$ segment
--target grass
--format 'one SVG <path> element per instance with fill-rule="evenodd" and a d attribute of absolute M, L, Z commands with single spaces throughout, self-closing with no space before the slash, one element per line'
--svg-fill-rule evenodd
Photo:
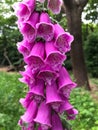
<path fill-rule="evenodd" d="M 19 119 L 20 115 L 22 115 L 24 110 L 23 109 L 19 103 L 19 99 L 22 97 L 24 97 L 26 89 L 26 86 L 18 81 L 18 78 L 21 77 L 18 73 L 12 73 L 0 72 L 0 130 L 20 130 L 20 129 L 17 124 L 17 123 Z M 98 104 L 95 103 L 91 96 L 90 92 L 87 91 L 81 88 L 77 88 L 72 91 L 70 100 L 73 105 L 78 109 L 79 113 L 75 121 L 70 121 L 70 122 L 72 125 L 73 130 L 98 130 Z M 90 79 L 90 80 L 93 85 L 94 83 L 97 87 L 98 85 L 98 80 L 93 78 Z"/>

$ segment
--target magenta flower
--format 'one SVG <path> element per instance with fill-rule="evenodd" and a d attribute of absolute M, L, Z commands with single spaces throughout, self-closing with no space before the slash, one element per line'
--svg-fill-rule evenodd
<path fill-rule="evenodd" d="M 35 0 L 30 0 L 32 1 L 28 0 L 24 0 L 23 2 L 19 2 L 14 4 L 13 7 L 15 11 L 15 13 L 19 20 L 24 21 L 28 20 L 28 19 L 33 11 L 34 11 L 36 2 Z"/>
<path fill-rule="evenodd" d="M 45 99 L 44 92 L 45 86 L 44 85 L 44 81 L 40 79 L 36 79 L 34 84 L 30 86 L 32 87 L 29 88 L 31 88 L 29 92 L 29 94 L 32 94 L 35 101 L 39 103 L 43 100 L 44 97 Z"/>
<path fill-rule="evenodd" d="M 18 79 L 20 80 L 20 81 L 30 86 L 31 85 L 34 83 L 35 79 L 35 77 L 34 79 L 35 75 L 33 71 L 27 66 L 26 65 L 26 70 L 24 72 L 20 71 L 20 73 L 23 77 Z"/>
<path fill-rule="evenodd" d="M 20 119 L 18 123 L 18 125 L 20 125 L 22 130 L 35 130 L 34 127 L 34 122 L 26 124 L 24 124 L 26 123 L 21 120 L 23 119 Z"/>
<path fill-rule="evenodd" d="M 18 25 L 20 26 L 18 26 L 20 31 L 23 35 L 25 39 L 29 42 L 33 42 L 34 41 L 36 37 L 36 32 L 37 34 L 36 30 L 37 31 L 35 27 L 39 20 L 39 13 L 38 12 L 34 12 L 30 15 L 29 19 L 25 22 L 18 21 Z"/>
<path fill-rule="evenodd" d="M 45 60 L 46 64 L 47 64 L 51 66 L 53 70 L 55 70 L 59 71 L 60 67 L 61 69 L 62 64 L 66 58 L 66 56 L 60 53 L 54 46 L 54 42 L 52 41 L 50 42 L 46 42 L 45 46 L 46 56 L 46 62 Z"/>
<path fill-rule="evenodd" d="M 63 53 L 65 53 L 69 51 L 70 51 L 71 47 L 71 44 L 74 39 L 72 35 L 69 33 L 64 31 L 64 30 L 59 24 L 55 24 L 54 26 L 55 30 L 54 33 L 55 41 L 55 45 L 58 50 Z"/>
<path fill-rule="evenodd" d="M 66 111 L 67 113 L 67 119 L 70 120 L 74 120 L 75 119 L 77 114 L 78 114 L 78 111 L 76 109 L 72 108 L 73 109 L 70 109 Z"/>
<path fill-rule="evenodd" d="M 23 36 L 23 41 L 19 42 L 17 45 L 18 51 L 23 55 L 23 59 L 26 64 L 24 68 L 25 68 L 25 70 L 20 72 L 21 76 L 23 77 L 18 79 L 24 83 L 28 86 L 28 91 L 25 97 L 26 98 L 21 98 L 19 101 L 21 104 L 25 109 L 25 113 L 21 116 L 19 121 L 18 123 L 20 126 L 22 130 L 63 130 L 67 128 L 63 128 L 62 123 L 60 119 L 60 114 L 65 113 L 68 120 L 72 120 L 75 119 L 75 118 L 78 113 L 78 111 L 70 104 L 69 99 L 70 93 L 72 89 L 76 87 L 76 85 L 71 79 L 69 74 L 62 64 L 66 58 L 65 52 L 66 54 L 71 48 L 71 44 L 74 38 L 73 37 L 70 33 L 64 31 L 64 30 L 60 25 L 56 23 L 54 24 L 50 17 L 49 17 L 48 13 L 43 10 L 39 11 L 37 11 L 36 1 L 34 0 L 23 0 L 23 2 L 19 2 L 13 6 L 16 14 L 18 18 L 17 24 L 20 31 Z M 42 7 L 42 5 L 46 5 L 48 9 L 49 9 L 55 14 L 56 14 L 60 13 L 61 7 L 61 6 L 63 2 L 62 0 L 47 0 L 45 3 L 45 0 L 36 0 L 39 1 L 39 7 Z M 47 3 L 48 5 L 45 4 Z"/>
<path fill-rule="evenodd" d="M 59 14 L 61 9 L 61 7 L 63 3 L 63 1 L 61 0 L 48 0 L 48 8 L 55 14 Z"/>
<path fill-rule="evenodd" d="M 17 47 L 19 52 L 25 57 L 29 55 L 34 43 L 30 43 L 26 40 L 25 39 L 21 42 L 18 42 Z"/>
<path fill-rule="evenodd" d="M 63 101 L 60 96 L 57 90 L 57 86 L 55 82 L 53 84 L 49 85 L 46 86 L 46 104 L 51 104 L 52 107 L 56 110 L 58 110 L 60 105 Z"/>
<path fill-rule="evenodd" d="M 64 130 L 62 124 L 61 120 L 60 119 L 60 118 L 57 113 L 54 112 L 52 116 L 52 126 L 51 130 Z"/>
<path fill-rule="evenodd" d="M 72 89 L 76 87 L 76 83 L 72 82 L 72 81 L 67 71 L 64 67 L 62 67 L 59 73 L 60 76 L 59 76 L 57 80 L 59 88 L 59 91 L 61 91 L 61 93 L 65 95 L 65 97 L 69 98 L 70 93 Z"/>
<path fill-rule="evenodd" d="M 37 115 L 34 120 L 36 122 L 40 124 L 41 124 L 42 130 L 45 128 L 47 129 L 45 130 L 48 130 L 51 126 L 51 107 L 48 105 L 46 105 L 45 101 L 41 103 L 39 107 Z"/>
<path fill-rule="evenodd" d="M 19 102 L 20 102 L 25 109 L 27 109 L 29 105 L 33 99 L 33 97 L 31 93 L 27 93 L 26 97 L 24 98 L 20 98 Z"/>
<path fill-rule="evenodd" d="M 33 120 L 35 117 L 37 113 L 38 107 L 36 102 L 35 101 L 31 101 L 31 102 L 28 107 L 24 115 L 21 116 L 21 118 L 25 123 L 29 123 L 33 122 Z"/>
<path fill-rule="evenodd" d="M 45 46 L 43 42 L 39 41 L 41 42 L 34 43 L 36 44 L 34 45 L 29 56 L 24 58 L 24 61 L 31 67 L 29 68 L 33 68 L 31 69 L 35 71 L 38 70 L 44 66 L 44 62 L 45 52 L 45 47 L 43 46 Z"/>
<path fill-rule="evenodd" d="M 51 67 L 47 66 L 46 66 L 42 69 L 41 69 L 37 76 L 38 78 L 43 79 L 46 83 L 50 85 L 57 79 L 58 75 L 56 72 L 51 69 Z"/>
<path fill-rule="evenodd" d="M 73 108 L 73 107 L 68 100 L 69 99 L 64 98 L 64 102 L 60 105 L 59 112 L 62 113 L 65 111 L 67 111 Z"/>
<path fill-rule="evenodd" d="M 46 12 L 43 12 L 40 14 L 40 18 L 39 23 L 36 24 L 37 32 L 37 37 L 40 37 L 47 41 L 49 41 L 53 39 L 54 33 L 54 28 L 53 24 L 52 24 L 48 14 Z"/>

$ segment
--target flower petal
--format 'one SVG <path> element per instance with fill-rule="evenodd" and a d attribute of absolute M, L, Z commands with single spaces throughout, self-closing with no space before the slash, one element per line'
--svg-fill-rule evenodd
<path fill-rule="evenodd" d="M 24 58 L 24 60 L 30 67 L 31 68 L 36 71 L 37 70 L 43 67 L 44 65 L 45 49 L 44 46 L 45 46 L 44 43 L 40 42 L 36 42 L 38 43 L 34 43 L 36 44 L 34 45 L 30 54 L 28 57 Z"/>
<path fill-rule="evenodd" d="M 36 122 L 41 124 L 42 125 L 48 126 L 48 128 L 51 127 L 51 107 L 48 105 L 46 105 L 45 101 L 41 103 L 39 107 L 37 115 L 34 120 Z"/>
<path fill-rule="evenodd" d="M 72 81 L 69 74 L 68 74 L 67 70 L 63 67 L 62 67 L 59 74 L 60 75 L 57 80 L 59 88 L 59 92 L 60 90 L 64 95 L 65 97 L 69 98 L 70 93 L 72 89 L 76 87 L 76 83 L 72 82 Z"/>
<path fill-rule="evenodd" d="M 37 37 L 40 37 L 47 41 L 49 41 L 53 39 L 54 33 L 54 26 L 52 25 L 48 14 L 44 12 L 42 12 L 40 16 L 40 22 L 36 24 L 37 32 Z"/>
<path fill-rule="evenodd" d="M 55 14 L 59 14 L 60 12 L 63 1 L 61 0 L 48 0 L 48 8 Z"/>
<path fill-rule="evenodd" d="M 35 117 L 36 116 L 38 107 L 36 102 L 32 101 L 29 105 L 24 115 L 22 117 L 21 115 L 21 119 L 25 122 L 28 123 L 32 122 Z"/>
<path fill-rule="evenodd" d="M 46 60 L 46 64 L 50 65 L 51 66 L 53 70 L 58 71 L 59 71 L 59 70 L 61 67 L 63 63 L 66 58 L 66 56 L 60 53 L 54 46 L 54 45 L 53 41 L 49 42 L 46 42 L 45 46 L 46 56 L 47 56 Z"/>
<path fill-rule="evenodd" d="M 69 33 L 64 31 L 64 30 L 59 24 L 55 24 L 54 26 L 55 30 L 54 35 L 55 39 L 55 43 L 54 43 L 56 48 L 62 53 L 66 53 L 66 52 L 70 51 L 71 47 L 71 44 L 74 39 L 74 37 Z"/>

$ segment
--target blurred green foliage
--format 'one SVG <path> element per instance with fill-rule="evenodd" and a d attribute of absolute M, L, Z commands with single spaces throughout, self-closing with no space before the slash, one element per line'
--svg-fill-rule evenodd
<path fill-rule="evenodd" d="M 25 89 L 24 84 L 23 84 L 18 81 L 19 75 L 20 74 L 14 73 L 16 74 L 11 73 L 9 74 L 1 72 L 0 73 L 0 130 L 18 130 L 18 128 L 19 128 L 17 124 L 20 116 L 23 112 L 23 110 L 20 104 L 19 105 L 19 101 L 20 97 L 23 97 Z"/>
<path fill-rule="evenodd" d="M 98 104 L 96 103 L 94 103 L 94 101 L 90 95 L 90 93 L 84 89 L 82 88 L 83 89 L 79 88 L 77 88 L 72 91 L 70 100 L 71 102 L 75 107 L 76 108 L 78 109 L 79 113 L 77 116 L 76 120 L 72 121 L 69 122 L 72 124 L 72 129 L 75 130 L 98 130 Z"/>

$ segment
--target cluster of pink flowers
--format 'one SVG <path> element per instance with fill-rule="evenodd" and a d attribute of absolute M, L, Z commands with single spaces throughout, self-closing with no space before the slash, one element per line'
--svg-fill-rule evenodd
<path fill-rule="evenodd" d="M 26 63 L 25 67 L 25 71 L 20 72 L 23 77 L 19 79 L 22 82 L 28 85 L 28 91 L 26 97 L 20 99 L 20 102 L 25 109 L 25 114 L 20 117 L 19 124 L 23 130 L 63 130 L 66 128 L 63 128 L 62 123 L 60 119 L 60 114 L 61 114 L 66 111 L 66 115 L 67 119 L 75 119 L 77 113 L 79 112 L 70 104 L 69 99 L 71 90 L 76 87 L 76 85 L 71 79 L 67 70 L 63 67 L 63 63 L 66 58 L 66 54 L 71 48 L 71 42 L 72 42 L 74 38 L 73 37 L 70 33 L 64 31 L 64 29 L 57 23 L 53 23 L 49 16 L 47 12 L 43 11 L 38 12 L 37 10 L 36 12 L 36 0 L 24 0 L 23 2 L 19 2 L 14 5 L 14 8 L 16 15 L 18 18 L 17 24 L 20 31 L 23 36 L 23 41 L 17 44 L 18 50 L 23 56 L 25 64 Z M 62 0 L 48 0 L 48 8 L 54 13 L 59 13 L 61 8 Z M 38 0 L 38 1 L 43 3 L 46 0 Z"/>

